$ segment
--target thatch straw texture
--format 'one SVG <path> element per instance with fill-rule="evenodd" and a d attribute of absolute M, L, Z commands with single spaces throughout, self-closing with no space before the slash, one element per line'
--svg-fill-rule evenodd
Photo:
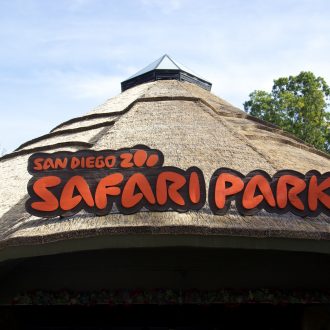
<path fill-rule="evenodd" d="M 61 135 L 49 136 L 46 137 L 40 141 L 33 143 L 33 141 L 30 142 L 32 143 L 22 148 L 20 148 L 20 150 L 30 148 L 45 146 L 56 143 L 60 143 L 65 142 L 69 140 L 72 141 L 89 142 L 103 130 L 103 127 L 100 128 L 86 130 L 79 132 L 75 133 L 75 132 L 68 133 L 64 131 L 63 130 Z"/>
<path fill-rule="evenodd" d="M 117 96 L 114 97 L 108 100 L 99 106 L 88 112 L 88 114 L 103 113 L 115 112 L 120 111 L 124 109 L 137 99 L 143 96 L 148 89 L 155 83 L 151 82 L 152 83 L 143 84 L 127 90 Z"/>
<path fill-rule="evenodd" d="M 88 128 L 92 126 L 104 123 L 106 120 L 111 121 L 109 120 L 113 121 L 117 120 L 119 116 L 113 115 L 115 116 L 110 115 L 109 114 L 108 119 L 106 117 L 94 118 L 90 118 L 79 120 L 79 121 L 62 125 L 58 128 L 55 129 L 51 132 L 57 132 L 64 131 L 70 129 L 75 129 L 85 127 L 83 128 Z"/>
<path fill-rule="evenodd" d="M 245 174 L 255 169 L 262 169 L 273 175 L 277 170 L 288 168 L 302 172 L 314 169 L 324 173 L 330 169 L 330 160 L 328 156 L 301 142 L 271 125 L 251 118 L 242 111 L 232 106 L 227 102 L 194 85 L 176 81 L 159 81 L 138 86 L 128 90 L 95 109 L 87 116 L 79 118 L 55 130 L 64 134 L 48 137 L 26 147 L 33 152 L 33 148 L 43 146 L 50 152 L 54 151 L 50 145 L 63 141 L 84 141 L 90 143 L 93 149 L 114 149 L 144 144 L 162 151 L 165 157 L 165 165 L 177 166 L 184 169 L 194 165 L 201 168 L 207 184 L 212 173 L 219 167 L 229 167 Z M 95 217 L 82 212 L 70 218 L 45 220 L 29 216 L 24 209 L 24 203 L 27 197 L 26 186 L 30 177 L 26 170 L 28 154 L 21 156 L 14 154 L 12 158 L 0 160 L 1 185 L 0 190 L 0 246 L 27 244 L 37 244 L 86 236 L 134 234 L 139 235 L 171 234 L 190 235 L 214 235 L 238 237 L 279 238 L 288 238 L 314 240 L 330 240 L 330 220 L 325 214 L 312 219 L 297 217 L 291 214 L 281 215 L 270 214 L 264 211 L 255 216 L 243 217 L 233 207 L 226 216 L 216 216 L 211 213 L 207 203 L 201 211 L 182 214 L 174 212 L 155 213 L 151 212 L 142 212 L 127 216 L 113 213 L 102 217 Z M 110 114 L 119 112 L 111 126 L 74 133 L 65 130 L 91 126 L 114 119 Z"/>

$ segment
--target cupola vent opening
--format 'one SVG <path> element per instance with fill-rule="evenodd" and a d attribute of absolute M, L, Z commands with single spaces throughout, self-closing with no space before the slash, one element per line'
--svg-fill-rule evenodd
<path fill-rule="evenodd" d="M 121 83 L 121 87 L 122 91 L 123 91 L 141 84 L 153 81 L 162 80 L 173 80 L 186 81 L 195 84 L 204 89 L 210 91 L 212 86 L 212 84 L 206 80 L 197 75 L 189 69 L 175 61 L 169 56 L 166 54 L 160 58 L 150 64 L 130 77 L 126 80 Z"/>

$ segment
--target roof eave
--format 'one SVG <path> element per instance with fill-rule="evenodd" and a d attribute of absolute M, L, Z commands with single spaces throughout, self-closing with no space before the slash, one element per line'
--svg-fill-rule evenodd
<path fill-rule="evenodd" d="M 192 248 L 233 249 L 263 250 L 274 250 L 286 252 L 293 251 L 307 253 L 313 253 L 330 254 L 330 240 L 325 240 L 273 237 L 258 237 L 217 235 L 191 234 L 174 234 L 169 233 L 151 234 L 143 233 L 135 234 L 129 233 L 115 234 L 107 233 L 90 236 L 83 232 L 77 233 L 75 239 L 59 239 L 55 237 L 51 240 L 42 244 L 36 242 L 41 238 L 20 238 L 15 242 L 10 242 L 15 245 L 3 246 L 0 252 L 0 262 L 11 260 L 64 253 L 71 253 L 81 251 L 88 251 L 106 249 L 116 249 L 123 248 L 127 249 L 146 248 L 181 248 L 179 247 Z"/>

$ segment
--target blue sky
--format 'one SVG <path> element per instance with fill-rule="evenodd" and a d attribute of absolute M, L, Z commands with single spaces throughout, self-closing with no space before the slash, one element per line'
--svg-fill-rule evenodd
<path fill-rule="evenodd" d="M 209 0 L 60 0 L 0 0 L 0 144 L 8 153 L 25 141 L 45 133 L 64 120 L 80 115 L 120 92 L 120 82 L 166 53 L 213 83 L 212 92 L 241 108 L 242 104 L 254 89 L 270 90 L 273 79 L 309 70 L 322 77 L 330 84 L 330 1 L 326 0 L 262 0 L 213 1 Z"/>

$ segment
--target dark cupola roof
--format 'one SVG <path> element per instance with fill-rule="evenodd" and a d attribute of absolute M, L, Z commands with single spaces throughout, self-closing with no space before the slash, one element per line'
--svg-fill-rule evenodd
<path fill-rule="evenodd" d="M 162 80 L 173 80 L 186 81 L 195 84 L 204 89 L 210 91 L 212 86 L 212 84 L 203 78 L 197 75 L 189 69 L 175 61 L 169 56 L 166 54 L 160 58 L 150 64 L 130 77 L 126 80 L 121 83 L 121 87 L 122 91 L 124 91 L 135 86 L 145 83 L 153 81 Z"/>

